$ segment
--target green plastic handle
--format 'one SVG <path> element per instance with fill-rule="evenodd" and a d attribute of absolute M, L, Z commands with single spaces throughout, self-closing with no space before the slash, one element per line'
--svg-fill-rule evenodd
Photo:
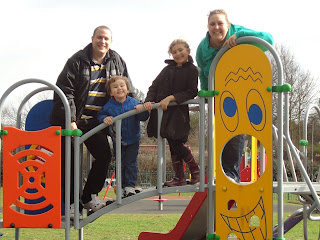
<path fill-rule="evenodd" d="M 0 135 L 2 136 L 3 135 L 7 135 L 8 133 L 8 131 L 6 130 L 0 130 Z"/>
<path fill-rule="evenodd" d="M 81 130 L 80 129 L 70 130 L 62 129 L 61 131 L 61 135 L 64 136 L 81 136 L 83 134 Z"/>
<path fill-rule="evenodd" d="M 198 92 L 198 96 L 201 97 L 213 97 L 219 94 L 219 91 L 215 90 L 211 91 L 201 90 Z"/>
<path fill-rule="evenodd" d="M 206 237 L 207 240 L 216 240 L 220 239 L 220 236 L 219 236 L 215 234 L 207 234 Z"/>
<path fill-rule="evenodd" d="M 306 140 L 300 140 L 299 143 L 300 146 L 308 146 L 308 141 Z"/>
<path fill-rule="evenodd" d="M 278 92 L 291 92 L 292 89 L 290 84 L 287 83 L 281 86 L 277 86 L 267 87 L 267 91 Z"/>

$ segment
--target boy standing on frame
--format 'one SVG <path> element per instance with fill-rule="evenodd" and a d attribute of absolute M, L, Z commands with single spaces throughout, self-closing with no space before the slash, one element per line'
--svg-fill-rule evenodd
<path fill-rule="evenodd" d="M 122 180 L 121 193 L 122 197 L 132 196 L 136 194 L 135 190 L 137 179 L 138 166 L 137 161 L 141 134 L 140 133 L 140 121 L 146 121 L 149 116 L 148 110 L 139 114 L 131 116 L 122 120 L 121 129 L 121 176 Z M 139 112 L 141 112 L 144 106 L 137 100 L 129 96 L 128 97 L 129 89 L 129 82 L 127 78 L 122 76 L 113 76 L 106 82 L 106 91 L 111 97 L 109 101 L 105 104 L 103 108 L 98 114 L 98 118 L 99 122 L 103 122 L 109 126 L 113 125 L 113 118 L 128 111 L 135 109 Z M 115 153 L 116 145 L 115 140 L 113 136 L 114 151 Z"/>

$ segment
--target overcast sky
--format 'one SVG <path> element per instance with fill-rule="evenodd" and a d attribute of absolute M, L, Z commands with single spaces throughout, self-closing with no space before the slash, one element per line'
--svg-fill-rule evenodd
<path fill-rule="evenodd" d="M 169 44 L 176 38 L 184 38 L 191 46 L 191 55 L 195 58 L 196 48 L 207 32 L 207 16 L 210 10 L 221 8 L 225 9 L 232 23 L 256 30 L 272 33 L 275 43 L 287 45 L 303 68 L 310 71 L 313 76 L 320 79 L 320 66 L 319 62 L 320 52 L 319 44 L 320 32 L 318 28 L 320 19 L 316 0 L 293 1 L 285 0 L 270 0 L 266 1 L 246 0 L 215 1 L 211 0 L 104 0 L 100 1 L 68 0 L 18 0 L 12 1 L 2 0 L 0 4 L 1 13 L 0 18 L 1 33 L 0 42 L 0 96 L 10 86 L 17 81 L 28 78 L 38 78 L 54 83 L 68 58 L 77 51 L 83 48 L 90 42 L 94 28 L 100 25 L 105 25 L 110 27 L 113 33 L 113 43 L 111 48 L 117 51 L 126 61 L 129 73 L 135 87 L 145 93 L 152 82 L 165 65 L 164 60 L 169 57 L 167 52 Z M 24 89 L 21 94 L 28 92 Z"/>

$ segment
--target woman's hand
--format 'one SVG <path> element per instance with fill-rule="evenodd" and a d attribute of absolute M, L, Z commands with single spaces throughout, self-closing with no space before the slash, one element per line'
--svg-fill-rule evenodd
<path fill-rule="evenodd" d="M 226 46 L 227 45 L 231 48 L 237 45 L 236 40 L 237 38 L 235 34 L 233 34 L 230 38 L 225 41 L 222 47 Z"/>
<path fill-rule="evenodd" d="M 169 104 L 171 101 L 175 101 L 176 100 L 174 96 L 172 95 L 171 95 L 167 97 L 160 101 L 160 102 L 157 108 L 161 107 L 163 111 L 167 110 L 168 103 Z"/>
<path fill-rule="evenodd" d="M 104 118 L 104 120 L 103 120 L 105 124 L 109 126 L 113 124 L 113 117 L 109 116 L 109 117 Z"/>
<path fill-rule="evenodd" d="M 145 102 L 143 105 L 143 106 L 146 110 L 150 112 L 152 109 L 152 104 L 156 103 L 154 102 Z"/>

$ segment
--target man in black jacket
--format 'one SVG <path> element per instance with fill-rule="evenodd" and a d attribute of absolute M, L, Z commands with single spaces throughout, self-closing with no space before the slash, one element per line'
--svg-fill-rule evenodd
<path fill-rule="evenodd" d="M 69 58 L 58 78 L 56 84 L 64 93 L 69 103 L 71 112 L 71 130 L 80 129 L 84 134 L 98 125 L 97 114 L 111 97 L 105 92 L 105 84 L 111 75 L 121 75 L 127 77 L 132 85 L 128 74 L 125 62 L 118 53 L 110 49 L 112 38 L 112 32 L 107 26 L 99 26 L 94 31 L 92 38 L 92 43 L 88 44 L 84 49 L 79 51 Z M 81 199 L 84 208 L 96 211 L 105 206 L 105 203 L 97 199 L 97 195 L 103 187 L 111 158 L 111 153 L 106 131 L 100 131 L 85 141 L 85 145 L 94 158 L 94 160 L 85 185 Z M 65 109 L 59 96 L 55 92 L 54 97 L 54 104 L 50 121 L 52 125 L 58 125 L 65 129 Z M 73 195 L 73 155 L 71 158 L 71 200 L 70 217 L 72 221 L 74 217 Z M 64 191 L 65 183 L 65 142 L 63 137 L 62 142 L 62 167 L 62 188 Z"/>

